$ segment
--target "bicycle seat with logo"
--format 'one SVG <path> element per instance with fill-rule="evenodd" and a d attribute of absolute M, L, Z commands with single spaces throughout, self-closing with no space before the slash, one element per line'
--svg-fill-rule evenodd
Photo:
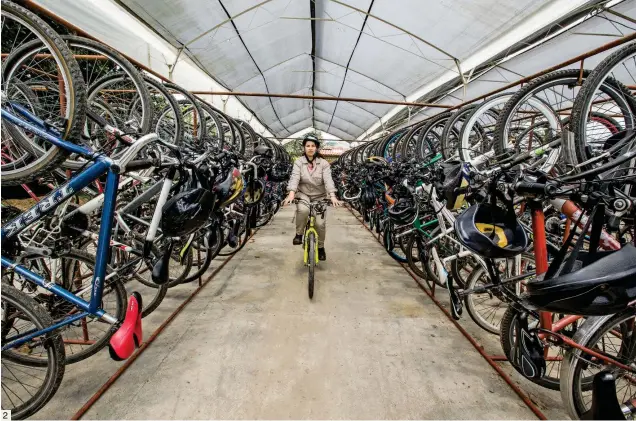
<path fill-rule="evenodd" d="M 612 314 L 625 309 L 631 301 L 636 300 L 636 247 L 628 244 L 618 251 L 600 254 L 603 257 L 576 271 L 545 280 L 537 280 L 528 282 L 526 292 L 522 297 L 529 306 L 541 310 L 575 315 L 590 316 L 599 316 Z"/>

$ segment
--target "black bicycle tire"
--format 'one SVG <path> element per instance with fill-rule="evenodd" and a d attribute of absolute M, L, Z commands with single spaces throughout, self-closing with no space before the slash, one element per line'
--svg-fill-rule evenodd
<path fill-rule="evenodd" d="M 65 81 L 71 95 L 66 95 L 67 108 L 72 115 L 66 121 L 66 125 L 61 137 L 66 140 L 74 143 L 78 142 L 84 126 L 86 106 L 86 87 L 79 66 L 68 47 L 63 40 L 51 27 L 35 14 L 27 9 L 7 0 L 2 0 L 2 12 L 5 16 L 8 12 L 28 23 L 34 29 L 38 31 L 37 35 L 46 40 L 51 53 L 56 57 L 58 64 L 65 75 Z M 59 166 L 69 154 L 59 148 L 53 146 L 45 155 L 29 166 L 14 174 L 3 172 L 1 184 L 7 186 L 27 183 Z M 18 55 L 9 54 L 2 64 L 2 75 L 3 85 L 10 79 L 12 64 L 17 59 Z"/>
<path fill-rule="evenodd" d="M 247 136 L 249 136 L 249 140 L 244 137 L 244 141 L 245 147 L 243 153 L 245 159 L 251 159 L 253 156 L 253 152 L 255 147 L 258 142 L 257 135 L 249 124 L 242 120 L 237 120 L 237 124 L 242 131 L 247 133 Z"/>
<path fill-rule="evenodd" d="M 217 127 L 218 137 L 216 140 L 219 151 L 224 149 L 225 141 L 225 137 L 223 133 L 223 128 L 216 109 L 209 104 L 199 99 L 199 104 L 201 108 L 204 113 L 210 116 L 213 121 L 215 126 Z M 206 131 L 206 140 L 213 140 L 209 128 Z"/>
<path fill-rule="evenodd" d="M 0 169 L 3 174 L 12 169 L 6 167 L 13 167 L 15 168 L 16 162 L 20 161 L 23 163 L 34 157 L 32 151 L 25 150 L 23 142 L 31 148 L 33 145 L 31 141 L 26 139 L 15 140 L 16 137 L 22 137 L 22 133 L 12 124 L 5 120 L 2 125 L 3 137 L 7 136 L 14 140 L 17 146 L 25 152 L 16 160 L 7 163 L 1 164 Z M 27 85 L 21 82 L 16 82 L 12 85 L 19 90 L 21 94 L 25 96 L 29 103 L 39 104 L 39 99 Z M 27 107 L 24 102 L 20 104 L 29 110 L 32 110 L 32 107 Z"/>
<path fill-rule="evenodd" d="M 183 138 L 184 126 L 183 119 L 178 102 L 170 93 L 163 84 L 147 76 L 142 74 L 144 81 L 154 89 L 160 92 L 165 97 L 169 104 L 166 108 L 168 107 L 172 109 L 176 122 L 176 139 L 172 143 L 178 145 L 182 142 Z M 158 123 L 159 116 L 155 116 L 153 112 L 153 120 L 151 126 L 153 131 L 156 131 L 156 126 Z M 165 109 L 160 113 L 163 114 Z"/>
<path fill-rule="evenodd" d="M 386 237 L 388 236 L 392 236 L 392 232 L 393 228 L 391 223 L 385 225 L 382 235 L 382 242 L 386 250 L 391 257 L 396 261 L 400 263 L 407 263 L 407 257 L 402 258 L 392 251 L 397 248 L 402 248 L 391 238 Z M 392 247 L 390 246 L 392 242 Z"/>
<path fill-rule="evenodd" d="M 243 132 L 235 120 L 228 116 L 228 119 L 232 128 L 234 134 L 233 147 L 234 152 L 240 155 L 244 155 L 245 150 L 246 146 L 245 139 Z"/>
<path fill-rule="evenodd" d="M 619 89 L 620 93 L 623 93 L 630 103 L 632 119 L 636 119 L 636 101 L 630 90 L 620 82 L 606 74 L 612 70 L 617 63 L 627 56 L 636 53 L 636 42 L 632 42 L 626 46 L 616 51 L 605 58 L 602 62 L 598 64 L 585 80 L 576 98 L 572 107 L 571 122 L 570 126 L 573 130 L 574 134 L 574 142 L 573 146 L 574 150 L 571 158 L 576 159 L 575 164 L 580 164 L 590 158 L 587 153 L 585 140 L 582 135 L 585 131 L 583 125 L 585 124 L 587 111 L 596 91 L 604 81 L 610 80 L 610 84 Z M 589 164 L 581 168 L 583 170 L 590 169 Z"/>
<path fill-rule="evenodd" d="M 241 250 L 247 243 L 251 235 L 251 229 L 249 226 L 249 218 L 247 212 L 244 217 L 245 219 L 245 230 L 239 234 L 239 238 L 245 235 L 244 239 L 240 241 L 238 246 L 228 253 L 227 251 L 222 253 L 224 246 L 222 246 L 217 256 L 226 257 L 230 256 Z"/>
<path fill-rule="evenodd" d="M 108 58 L 122 70 L 112 74 L 99 78 L 91 83 L 88 89 L 87 95 L 89 96 L 94 87 L 98 82 L 103 83 L 104 80 L 118 74 L 126 74 L 133 82 L 141 99 L 145 106 L 142 103 L 142 108 L 145 112 L 142 120 L 139 134 L 143 135 L 148 133 L 151 127 L 153 112 L 150 102 L 149 93 L 145 81 L 141 74 L 134 65 L 116 50 L 103 43 L 84 37 L 70 35 L 66 35 L 62 37 L 69 47 L 74 45 L 80 48 L 91 49 Z"/>
<path fill-rule="evenodd" d="M 217 231 L 215 235 L 217 239 L 215 245 L 217 247 L 213 248 L 209 247 L 206 252 L 206 255 L 202 265 L 195 272 L 188 275 L 181 283 L 183 284 L 192 282 L 200 278 L 207 270 L 210 266 L 212 261 L 217 257 L 219 252 L 221 248 L 222 233 L 220 228 L 218 225 L 215 229 Z"/>
<path fill-rule="evenodd" d="M 452 156 L 449 144 L 448 145 L 450 132 L 455 129 L 455 125 L 462 118 L 466 119 L 478 105 L 476 104 L 469 104 L 461 108 L 451 115 L 451 117 L 447 120 L 441 135 L 441 153 L 444 160 L 449 160 Z M 457 141 L 459 146 L 459 137 L 461 132 L 461 127 L 457 135 Z M 457 146 L 457 153 L 459 153 L 459 148 Z"/>
<path fill-rule="evenodd" d="M 47 374 L 43 383 L 43 391 L 36 399 L 28 401 L 22 405 L 12 409 L 12 418 L 17 419 L 24 419 L 34 414 L 45 405 L 56 393 L 62 381 L 65 371 L 65 354 L 61 336 L 53 333 L 47 335 L 45 350 L 47 350 L 49 364 L 46 365 L 53 368 L 47 370 Z M 35 326 L 40 330 L 53 325 L 53 321 L 44 309 L 40 306 L 29 296 L 8 285 L 2 285 L 2 300 L 7 300 L 9 304 L 17 308 L 22 306 L 22 311 L 30 317 L 33 321 Z M 3 354 L 3 360 L 7 357 Z M 9 358 L 10 362 L 14 358 Z"/>
<path fill-rule="evenodd" d="M 423 147 L 425 141 L 429 146 L 431 156 L 434 156 L 440 150 L 436 150 L 442 146 L 440 145 L 433 145 L 428 138 L 429 133 L 441 123 L 446 121 L 453 114 L 450 112 L 443 112 L 428 120 L 426 124 L 420 129 L 416 145 L 416 152 L 418 160 L 423 161 L 430 159 L 430 156 L 425 155 L 423 152 L 424 148 Z"/>
<path fill-rule="evenodd" d="M 397 142 L 399 143 L 394 147 L 394 152 L 399 151 L 400 157 L 400 161 L 409 161 L 408 147 L 409 143 L 419 131 L 422 127 L 426 125 L 428 120 L 424 120 L 424 121 L 417 123 L 412 127 L 404 134 L 400 138 Z M 418 153 L 415 153 L 415 156 L 409 158 L 416 158 Z M 417 147 L 417 141 L 415 138 L 415 147 Z M 395 157 L 397 158 L 397 154 Z"/>
<path fill-rule="evenodd" d="M 194 129 L 197 130 L 196 136 L 193 132 L 193 140 L 196 145 L 200 145 L 207 135 L 207 129 L 206 125 L 201 123 L 203 114 L 202 110 L 196 97 L 189 92 L 178 85 L 171 83 L 164 83 L 164 87 L 169 90 L 172 89 L 185 97 L 176 101 L 180 104 L 184 104 L 189 103 L 194 109 L 198 122 L 199 127 Z M 184 120 L 184 137 L 185 135 L 185 118 Z"/>
<path fill-rule="evenodd" d="M 424 279 L 427 275 L 423 270 L 418 267 L 418 262 L 421 266 L 421 257 L 416 261 L 413 260 L 413 247 L 417 247 L 416 235 L 410 236 L 407 246 L 407 254 L 406 252 L 407 259 L 407 263 L 412 272 L 416 274 L 420 278 Z M 418 256 L 422 255 L 420 254 L 418 246 Z"/>
<path fill-rule="evenodd" d="M 149 94 L 146 83 L 139 75 L 139 80 L 134 83 L 139 83 L 145 88 L 141 91 L 136 91 L 142 99 L 142 103 L 146 103 L 149 110 L 144 111 L 144 127 L 140 128 L 138 135 L 145 135 L 150 131 L 153 117 L 153 113 L 150 104 Z M 88 95 L 89 107 L 93 106 L 92 111 L 96 111 L 94 105 L 97 101 L 90 100 L 95 89 L 116 79 L 122 79 L 122 76 L 127 74 L 120 72 L 106 75 L 96 80 L 88 89 Z M 86 165 L 86 161 L 78 161 L 68 158 L 62 164 L 62 168 L 69 169 L 75 171 L 79 170 Z M 125 148 L 118 148 L 117 152 L 110 156 L 113 160 L 119 157 L 125 152 Z M 90 136 L 85 136 L 84 139 L 88 137 L 92 138 L 96 134 L 92 132 Z M 110 108 L 108 105 L 100 101 L 102 106 L 106 106 Z M 127 131 L 122 128 L 118 128 L 125 132 Z M 112 113 L 116 116 L 116 111 Z M 90 125 L 89 121 L 87 121 L 87 125 Z"/>
<path fill-rule="evenodd" d="M 505 356 L 507 357 L 510 363 L 519 373 L 523 375 L 522 369 L 511 361 L 511 353 L 513 345 L 510 340 L 512 325 L 515 319 L 519 317 L 520 311 L 513 306 L 508 306 L 508 307 L 502 318 L 500 328 L 500 343 Z M 548 389 L 558 391 L 560 387 L 560 380 L 558 379 L 554 380 L 553 378 L 539 377 L 541 378 L 528 378 L 530 381 Z"/>
<path fill-rule="evenodd" d="M 229 142 L 226 138 L 226 132 L 224 129 L 220 134 L 224 139 L 223 143 L 225 145 L 229 144 L 232 150 L 236 142 L 237 136 L 237 132 L 242 136 L 239 129 L 238 131 L 234 125 L 233 126 L 234 121 L 231 117 L 219 110 L 213 106 L 210 107 L 215 110 L 222 120 L 226 123 L 229 135 L 231 139 Z M 220 127 L 223 129 L 223 126 Z"/>
<path fill-rule="evenodd" d="M 575 349 L 571 349 L 565 359 L 565 364 L 562 365 L 561 378 L 565 373 L 564 386 L 569 384 L 570 388 L 560 388 L 561 392 L 562 400 L 565 405 L 572 405 L 574 408 L 565 408 L 570 416 L 574 415 L 570 411 L 575 410 L 579 418 L 588 408 L 585 407 L 580 394 L 581 390 L 574 388 L 572 377 L 580 377 L 580 363 L 589 364 L 585 357 L 581 357 L 582 351 Z M 596 344 L 607 333 L 608 329 L 613 327 L 620 322 L 624 322 L 634 317 L 633 310 L 628 310 L 614 314 L 604 320 L 595 327 L 596 323 L 590 325 L 591 328 L 596 328 L 589 332 L 584 331 L 584 327 L 577 332 L 573 339 L 578 344 L 589 349 L 593 349 L 589 344 Z M 591 389 L 591 379 L 585 377 L 579 381 L 587 390 Z M 567 389 L 573 389 L 571 396 L 565 396 L 570 390 Z M 588 321 L 592 324 L 592 319 Z M 570 365 L 575 364 L 573 368 Z"/>
<path fill-rule="evenodd" d="M 262 227 L 266 225 L 270 222 L 277 211 L 275 208 L 273 211 L 269 211 L 267 212 L 267 216 L 264 222 L 257 222 L 255 225 L 256 228 L 258 228 Z"/>
<path fill-rule="evenodd" d="M 315 251 L 316 243 L 315 234 L 309 232 L 308 245 L 308 295 L 310 300 L 312 300 L 314 295 L 315 271 L 315 266 L 316 264 L 315 257 L 316 249 Z"/>

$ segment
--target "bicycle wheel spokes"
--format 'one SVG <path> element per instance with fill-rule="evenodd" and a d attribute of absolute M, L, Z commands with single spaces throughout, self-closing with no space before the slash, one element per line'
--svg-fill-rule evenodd
<path fill-rule="evenodd" d="M 69 255 L 59 258 L 44 258 L 32 259 L 28 263 L 30 269 L 47 279 L 53 280 L 59 285 L 86 301 L 90 301 L 92 290 L 94 259 L 87 254 L 73 251 Z M 111 335 L 111 325 L 92 317 L 85 317 L 60 329 L 59 334 L 62 338 L 65 347 L 67 364 L 83 360 L 101 349 Z M 22 290 L 29 293 L 42 307 L 46 309 L 53 320 L 59 322 L 79 312 L 78 308 L 61 297 L 51 294 L 40 288 L 28 288 L 33 285 L 17 276 L 12 281 L 15 286 L 21 286 Z M 126 296 L 123 286 L 115 281 L 107 281 L 105 285 L 102 298 L 101 307 L 108 313 L 119 319 L 123 319 Z M 20 360 L 33 364 L 46 355 L 31 353 Z"/>
<path fill-rule="evenodd" d="M 496 123 L 498 117 L 501 110 L 507 101 L 512 95 L 508 93 L 496 95 L 484 102 L 474 109 L 462 126 L 459 138 L 458 154 L 462 161 L 467 162 L 475 159 L 481 155 L 491 152 Z"/>
<path fill-rule="evenodd" d="M 507 303 L 503 302 L 497 291 L 490 291 L 482 294 L 471 294 L 466 297 L 466 308 L 473 321 L 485 330 L 494 334 L 499 335 L 501 320 L 507 308 Z M 477 288 L 491 283 L 490 279 L 486 272 L 483 268 L 479 268 L 471 276 L 468 280 L 467 285 L 469 289 Z"/>
<path fill-rule="evenodd" d="M 64 351 L 60 337 L 54 334 L 47 336 L 37 336 L 21 345 L 2 351 L 2 410 L 12 410 L 12 416 L 17 419 L 25 418 L 35 413 L 50 400 L 57 390 L 63 378 L 65 358 Z M 33 299 L 9 286 L 4 285 L 1 299 L 2 341 L 3 345 L 9 344 L 20 335 L 40 330 L 52 325 L 52 321 L 43 309 Z M 33 354 L 41 356 L 34 362 L 30 358 Z"/>
<path fill-rule="evenodd" d="M 581 94 L 577 97 L 572 109 L 572 130 L 574 134 L 573 150 L 571 158 L 573 164 L 581 164 L 601 155 L 610 148 L 621 137 L 620 133 L 634 129 L 636 125 L 636 100 L 631 90 L 627 86 L 636 86 L 636 43 L 630 43 L 607 57 L 590 73 L 581 90 Z M 589 169 L 602 163 L 597 162 L 590 164 L 585 164 L 583 169 Z"/>
<path fill-rule="evenodd" d="M 562 370 L 562 384 L 561 393 L 570 416 L 578 417 L 591 408 L 592 400 L 592 393 L 591 382 L 595 375 L 601 371 L 610 369 L 616 380 L 616 397 L 620 404 L 626 403 L 636 398 L 636 379 L 633 373 L 617 367 L 609 365 L 597 358 L 575 349 L 569 352 Z M 635 315 L 625 313 L 616 315 L 606 320 L 601 319 L 591 320 L 585 324 L 573 339 L 583 346 L 628 366 L 633 366 L 636 356 L 636 344 Z"/>

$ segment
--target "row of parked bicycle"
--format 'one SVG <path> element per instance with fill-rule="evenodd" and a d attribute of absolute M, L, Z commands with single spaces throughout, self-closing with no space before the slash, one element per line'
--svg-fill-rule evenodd
<path fill-rule="evenodd" d="M 626 84 L 634 82 L 636 43 L 630 43 L 612 53 L 591 71 L 559 70 L 536 79 L 519 88 L 400 129 L 345 152 L 333 166 L 342 198 L 352 203 L 369 227 L 380 234 L 386 250 L 431 288 L 448 290 L 453 318 L 459 319 L 465 310 L 482 329 L 499 336 L 505 357 L 520 373 L 537 384 L 561 392 L 566 411 L 574 419 L 633 419 L 636 403 L 636 246 L 636 131 L 636 98 Z"/>
<path fill-rule="evenodd" d="M 254 229 L 268 223 L 280 207 L 291 168 L 289 156 L 282 147 L 255 133 L 248 123 L 234 119 L 175 84 L 165 83 L 137 68 L 118 52 L 92 39 L 60 35 L 34 13 L 7 0 L 2 0 L 2 286 L 2 410 L 12 410 L 12 418 L 19 419 L 33 415 L 54 396 L 62 380 L 66 365 L 85 360 L 107 346 L 113 359 L 127 359 L 143 340 L 141 320 L 158 308 L 171 287 L 199 280 L 217 256 L 229 256 L 243 248 Z M 48 193 L 42 199 L 35 191 Z"/>

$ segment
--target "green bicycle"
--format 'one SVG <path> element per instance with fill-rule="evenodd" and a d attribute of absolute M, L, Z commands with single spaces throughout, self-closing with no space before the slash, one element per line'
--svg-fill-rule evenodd
<path fill-rule="evenodd" d="M 314 291 L 314 277 L 315 267 L 318 263 L 318 246 L 319 236 L 317 231 L 315 228 L 315 221 L 318 214 L 323 218 L 325 217 L 325 213 L 330 202 L 328 200 L 324 200 L 313 202 L 309 202 L 303 199 L 295 199 L 293 203 L 303 203 L 309 207 L 310 211 L 309 217 L 303 235 L 303 248 L 304 252 L 303 259 L 305 265 L 308 266 L 308 294 L 310 299 L 313 299 Z"/>

